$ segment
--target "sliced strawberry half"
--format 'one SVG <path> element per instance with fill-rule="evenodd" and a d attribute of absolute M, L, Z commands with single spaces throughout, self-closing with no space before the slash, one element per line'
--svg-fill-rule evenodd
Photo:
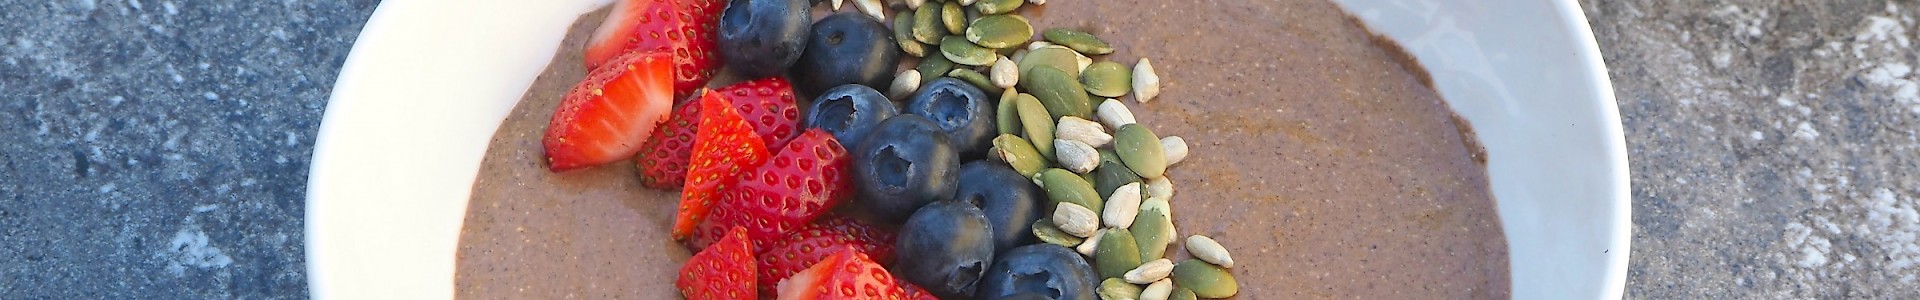
<path fill-rule="evenodd" d="M 703 248 L 705 244 L 717 240 L 719 231 L 733 226 L 746 227 L 750 236 L 756 240 L 756 253 L 764 253 L 770 241 L 781 239 L 841 203 L 850 193 L 847 171 L 850 162 L 849 153 L 828 133 L 818 129 L 810 129 L 788 144 L 771 158 L 754 170 L 739 173 L 736 183 L 724 192 L 706 221 L 701 224 L 690 244 L 693 249 Z"/>
<path fill-rule="evenodd" d="M 757 167 L 767 160 L 768 151 L 754 132 L 752 126 L 716 93 L 706 92 L 696 104 L 701 105 L 702 114 L 698 133 L 695 137 L 686 181 L 670 235 L 676 239 L 685 239 L 691 235 L 695 227 L 706 218 L 718 195 L 737 180 L 737 173 Z"/>
<path fill-rule="evenodd" d="M 786 143 L 800 134 L 800 112 L 792 85 L 785 77 L 775 76 L 742 82 L 720 88 L 717 91 L 726 96 L 749 122 L 754 124 L 756 132 L 763 138 L 770 149 L 782 149 Z"/>
<path fill-rule="evenodd" d="M 883 264 L 892 261 L 895 233 L 860 220 L 833 214 L 828 214 L 790 234 L 784 239 L 773 242 L 761 256 L 759 280 L 761 293 L 771 295 L 775 284 L 819 262 L 832 254 L 829 250 L 845 247 L 851 247 L 869 255 L 874 260 Z"/>
<path fill-rule="evenodd" d="M 635 154 L 671 109 L 673 90 L 669 73 L 671 63 L 665 53 L 647 52 L 633 52 L 613 59 L 608 67 L 592 71 L 564 97 L 552 117 L 542 140 L 550 170 L 558 172 L 607 163 L 627 158 Z"/>
<path fill-rule="evenodd" d="M 736 227 L 728 231 L 725 237 L 710 247 L 693 255 L 681 268 L 675 285 L 687 299 L 708 299 L 753 300 L 758 298 L 758 292 L 752 280 L 756 270 L 755 258 L 750 248 L 750 244 L 744 228 Z"/>
<path fill-rule="evenodd" d="M 770 149 L 779 149 L 799 134 L 799 111 L 791 84 L 786 79 L 779 77 L 771 77 L 733 84 L 715 91 L 724 98 L 753 126 L 755 131 Z M 657 127 L 652 138 L 645 143 L 640 158 L 635 161 L 643 185 L 651 188 L 662 189 L 680 188 L 685 181 L 687 166 L 691 156 L 695 132 L 700 121 L 700 105 L 682 104 L 662 126 Z"/>
<path fill-rule="evenodd" d="M 898 285 L 899 281 L 880 265 L 856 249 L 842 247 L 836 249 L 834 254 L 814 265 L 777 284 L 779 300 L 849 299 L 901 299 L 905 297 L 905 291 Z"/>
<path fill-rule="evenodd" d="M 715 34 L 721 5 L 713 0 L 620 0 L 615 2 L 610 13 L 603 21 L 590 39 L 584 52 L 585 64 L 590 70 L 599 68 L 623 53 L 637 51 L 659 51 L 672 54 L 674 85 L 678 96 L 683 97 L 695 89 L 702 87 L 711 79 L 720 63 L 716 50 Z"/>

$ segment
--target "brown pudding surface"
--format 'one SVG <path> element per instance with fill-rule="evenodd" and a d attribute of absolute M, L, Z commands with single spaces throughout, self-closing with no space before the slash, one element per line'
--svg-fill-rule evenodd
<path fill-rule="evenodd" d="M 1140 57 L 1150 57 L 1163 81 L 1162 96 L 1144 105 L 1123 97 L 1138 119 L 1162 136 L 1183 136 L 1191 146 L 1191 157 L 1168 171 L 1177 189 L 1171 202 L 1179 235 L 1204 234 L 1221 241 L 1233 254 L 1240 299 L 1353 298 L 1507 298 L 1510 288 L 1506 242 L 1489 192 L 1483 154 L 1468 128 L 1429 86 L 1425 72 L 1389 41 L 1376 37 L 1327 0 L 1205 1 L 1145 0 L 1055 0 L 1044 6 L 1020 9 L 1039 29 L 1072 27 L 1099 35 L 1114 45 L 1117 53 L 1103 58 L 1131 66 Z M 584 76 L 579 50 L 605 12 L 584 15 L 566 38 L 559 53 L 496 132 L 475 183 L 458 251 L 455 293 L 464 298 L 678 298 L 671 281 L 689 252 L 667 237 L 678 192 L 642 189 L 630 162 L 558 174 L 546 171 L 539 141 L 549 117 L 565 91 Z M 1189 257 L 1177 242 L 1167 254 L 1177 260 Z"/>

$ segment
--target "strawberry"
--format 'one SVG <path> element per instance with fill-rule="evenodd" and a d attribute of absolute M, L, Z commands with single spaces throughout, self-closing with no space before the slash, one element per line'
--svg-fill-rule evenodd
<path fill-rule="evenodd" d="M 893 255 L 894 233 L 859 220 L 834 214 L 830 214 L 795 231 L 784 239 L 773 242 L 761 256 L 759 280 L 762 294 L 772 294 L 776 283 L 824 259 L 832 253 L 827 250 L 850 246 L 864 253 L 870 253 L 873 260 L 882 263 L 890 262 Z"/>
<path fill-rule="evenodd" d="M 897 283 L 901 286 L 904 292 L 904 296 L 903 299 L 910 300 L 940 300 L 938 298 L 922 288 L 904 279 L 900 279 Z"/>
<path fill-rule="evenodd" d="M 725 191 L 705 222 L 703 222 L 689 245 L 696 250 L 717 239 L 719 230 L 733 226 L 743 226 L 756 241 L 756 253 L 764 253 L 771 241 L 780 239 L 835 207 L 851 194 L 848 178 L 849 153 L 828 133 L 818 129 L 809 129 L 757 168 L 737 174 L 737 183 Z"/>
<path fill-rule="evenodd" d="M 770 149 L 782 149 L 786 143 L 800 134 L 800 112 L 797 104 L 794 90 L 790 82 L 783 77 L 776 76 L 742 82 L 724 87 L 717 90 L 728 98 L 748 121 L 754 124 L 756 132 L 763 138 Z"/>
<path fill-rule="evenodd" d="M 716 91 L 730 102 L 743 117 L 750 122 L 769 149 L 779 149 L 799 133 L 799 112 L 791 85 L 786 79 L 779 77 L 770 77 L 738 83 L 721 88 Z M 685 104 L 675 111 L 667 122 L 653 133 L 654 138 L 647 141 L 636 163 L 643 185 L 658 189 L 668 189 L 681 187 L 685 179 L 686 167 L 690 158 L 696 128 L 700 119 L 700 105 Z"/>
<path fill-rule="evenodd" d="M 835 253 L 818 263 L 777 284 L 779 300 L 847 299 L 905 299 L 904 290 L 898 285 L 899 281 L 878 264 L 856 249 L 843 247 L 835 249 Z"/>
<path fill-rule="evenodd" d="M 596 69 L 622 53 L 637 51 L 658 51 L 672 54 L 674 87 L 678 98 L 682 98 L 706 84 L 713 76 L 720 59 L 715 51 L 717 24 L 722 5 L 716 0 L 619 0 L 591 37 L 584 51 L 585 64 L 589 70 Z"/>
<path fill-rule="evenodd" d="M 699 131 L 694 140 L 687 178 L 671 232 L 671 236 L 676 239 L 684 239 L 691 235 L 693 230 L 707 215 L 719 192 L 724 190 L 736 180 L 736 173 L 759 166 L 767 159 L 768 153 L 760 138 L 754 135 L 752 126 L 715 92 L 705 92 L 697 103 L 703 108 Z"/>
<path fill-rule="evenodd" d="M 627 158 L 639 151 L 642 143 L 648 139 L 657 124 L 665 120 L 673 102 L 670 74 L 670 63 L 665 53 L 647 52 L 634 52 L 612 59 L 608 67 L 590 72 L 585 79 L 566 94 L 551 119 L 543 138 L 543 144 L 550 170 L 558 172 L 602 164 Z"/>
<path fill-rule="evenodd" d="M 720 241 L 691 257 L 682 267 L 674 284 L 687 299 L 729 299 L 752 300 L 757 299 L 758 295 L 751 278 L 756 273 L 755 256 L 750 251 L 750 244 L 744 228 L 734 227 Z"/>

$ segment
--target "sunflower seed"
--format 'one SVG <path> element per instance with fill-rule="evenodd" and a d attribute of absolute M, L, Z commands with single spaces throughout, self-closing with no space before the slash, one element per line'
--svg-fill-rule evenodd
<path fill-rule="evenodd" d="M 1172 182 L 1164 176 L 1159 178 L 1146 179 L 1146 194 L 1148 199 L 1157 199 L 1170 200 L 1174 192 L 1174 187 Z"/>
<path fill-rule="evenodd" d="M 911 32 L 914 40 L 924 44 L 935 45 L 939 44 L 943 38 L 949 34 L 940 22 L 941 5 L 923 5 L 915 10 L 913 17 L 913 24 Z M 944 74 L 944 71 L 937 74 Z M 928 74 L 936 74 L 930 73 L 922 72 Z"/>
<path fill-rule="evenodd" d="M 1136 242 L 1129 230 L 1120 228 L 1109 228 L 1104 230 L 1094 254 L 1095 271 L 1102 278 L 1118 278 L 1123 277 L 1125 273 L 1140 266 L 1140 259 Z"/>
<path fill-rule="evenodd" d="M 1026 49 L 1030 51 L 1050 46 L 1054 46 L 1056 44 L 1042 40 L 1038 41 L 1032 41 L 1027 45 Z"/>
<path fill-rule="evenodd" d="M 967 24 L 965 12 L 962 9 L 962 4 L 950 1 L 943 4 L 941 8 L 941 22 L 948 32 L 955 34 L 960 34 L 965 32 Z"/>
<path fill-rule="evenodd" d="M 1143 178 L 1153 179 L 1163 177 L 1166 167 L 1166 158 L 1163 147 L 1153 132 L 1140 124 L 1131 124 L 1123 126 L 1116 130 L 1115 135 L 1114 146 L 1116 153 L 1125 164 Z"/>
<path fill-rule="evenodd" d="M 1022 136 L 1030 142 L 1035 141 L 1050 141 L 1054 139 L 1055 124 L 1045 108 L 1037 99 L 1027 94 L 1017 94 L 1015 106 L 1022 128 Z M 1045 143 L 1033 143 L 1032 145 L 1043 158 L 1051 158 L 1055 154 L 1052 142 Z"/>
<path fill-rule="evenodd" d="M 993 84 L 1002 88 L 1012 88 L 1017 84 L 1019 77 L 1018 66 L 1010 59 L 1003 56 L 994 63 L 990 69 L 990 78 Z"/>
<path fill-rule="evenodd" d="M 888 96 L 897 101 L 901 101 L 912 95 L 919 87 L 921 78 L 920 73 L 916 70 L 909 69 L 904 71 L 897 75 L 889 89 Z"/>
<path fill-rule="evenodd" d="M 1204 298 L 1226 298 L 1235 295 L 1238 289 L 1237 283 L 1232 274 L 1223 268 L 1197 260 L 1186 260 L 1176 265 L 1171 273 L 1176 285 L 1190 289 L 1196 296 Z"/>
<path fill-rule="evenodd" d="M 1164 258 L 1160 258 L 1143 263 L 1138 267 L 1125 273 L 1123 277 L 1127 282 L 1135 284 L 1149 284 L 1154 283 L 1166 278 L 1171 272 L 1174 266 L 1172 261 Z"/>
<path fill-rule="evenodd" d="M 992 140 L 994 156 L 1007 164 L 1025 177 L 1033 177 L 1047 167 L 1047 160 L 1038 153 L 1028 141 L 1011 134 L 1002 134 Z"/>
<path fill-rule="evenodd" d="M 972 66 L 980 66 L 988 64 L 994 61 L 997 56 L 992 50 L 976 45 L 962 37 L 956 36 L 947 36 L 942 38 L 939 44 L 942 54 L 949 60 L 955 63 Z"/>
<path fill-rule="evenodd" d="M 924 57 L 926 53 L 926 49 L 928 45 L 920 43 L 913 38 L 912 31 L 912 11 L 907 10 L 898 12 L 892 22 L 893 26 L 894 39 L 904 52 L 915 57 Z"/>
<path fill-rule="evenodd" d="M 1160 140 L 1165 153 L 1167 164 L 1170 166 L 1177 164 L 1182 161 L 1188 156 L 1188 145 L 1183 137 L 1175 136 L 1164 137 Z"/>
<path fill-rule="evenodd" d="M 1033 34 L 1033 29 L 1027 19 L 1018 15 L 1007 14 L 1003 15 L 989 15 L 972 21 L 964 31 L 965 35 L 969 41 L 984 47 L 998 49 L 1015 47 L 1030 40 Z"/>
<path fill-rule="evenodd" d="M 1092 171 L 1098 165 L 1098 154 L 1094 148 L 1082 142 L 1072 140 L 1060 139 L 1053 140 L 1056 156 L 1056 161 L 1064 168 L 1077 174 L 1084 174 Z"/>
<path fill-rule="evenodd" d="M 1075 247 L 1076 251 L 1082 255 L 1090 257 L 1094 256 L 1096 250 L 1099 244 L 1099 241 L 1103 235 L 1104 229 L 1098 231 L 1093 235 L 1087 238 L 1083 239 L 1082 243 Z"/>
<path fill-rule="evenodd" d="M 978 0 L 958 0 L 959 4 L 963 6 L 973 5 Z"/>
<path fill-rule="evenodd" d="M 852 0 L 857 8 L 862 12 L 882 22 L 886 21 L 884 9 L 884 5 L 878 0 Z"/>
<path fill-rule="evenodd" d="M 1143 288 L 1119 278 L 1110 278 L 1101 282 L 1097 290 L 1097 294 L 1101 300 L 1138 300 Z"/>
<path fill-rule="evenodd" d="M 1091 64 L 1081 75 L 1081 79 L 1089 93 L 1103 97 L 1122 97 L 1130 91 L 1131 72 L 1123 65 L 1109 61 L 1102 61 Z"/>
<path fill-rule="evenodd" d="M 1071 116 L 1062 116 L 1059 120 L 1056 130 L 1056 138 L 1061 139 L 1072 140 L 1081 142 L 1096 148 L 1105 146 L 1112 141 L 1113 137 L 1104 131 L 1105 129 L 1098 123 L 1077 117 Z"/>
<path fill-rule="evenodd" d="M 1109 44 L 1095 36 L 1085 32 L 1063 28 L 1053 28 L 1042 33 L 1045 39 L 1053 43 L 1069 47 L 1078 52 L 1093 55 L 1100 55 L 1109 54 L 1113 52 L 1112 48 Z"/>
<path fill-rule="evenodd" d="M 832 10 L 836 11 L 840 9 L 843 5 L 844 0 L 832 0 L 831 3 Z"/>
<path fill-rule="evenodd" d="M 1133 72 L 1132 88 L 1135 100 L 1142 103 L 1150 101 L 1160 93 L 1160 87 L 1159 78 L 1150 62 L 1148 58 L 1141 58 L 1135 66 Z"/>
<path fill-rule="evenodd" d="M 1033 4 L 1040 5 L 1044 5 L 1046 1 L 1047 0 L 1028 0 L 1028 2 Z"/>
<path fill-rule="evenodd" d="M 1097 193 L 1093 190 L 1091 185 L 1079 176 L 1067 170 L 1055 168 L 1041 171 L 1036 177 L 1042 182 L 1041 187 L 1047 194 L 1052 204 L 1072 203 L 1088 209 L 1092 212 L 1091 208 L 1104 207 L 1104 200 L 1097 197 Z M 1095 219 L 1094 227 L 1098 227 L 1097 215 L 1092 219 Z"/>
<path fill-rule="evenodd" d="M 1139 300 L 1167 300 L 1172 293 L 1174 288 L 1172 280 L 1163 278 L 1148 285 L 1143 289 Z"/>
<path fill-rule="evenodd" d="M 1117 188 L 1107 200 L 1105 207 L 1102 212 L 1102 220 L 1104 225 L 1108 227 L 1129 228 L 1131 227 L 1140 211 L 1141 199 L 1139 183 L 1131 183 Z"/>
<path fill-rule="evenodd" d="M 1194 235 L 1188 237 L 1185 243 L 1186 247 L 1190 254 L 1203 261 L 1225 268 L 1232 268 L 1233 262 L 1227 250 L 1215 240 L 1203 235 Z"/>
<path fill-rule="evenodd" d="M 1083 119 L 1092 117 L 1092 107 L 1088 95 L 1083 87 L 1075 78 L 1061 70 L 1050 66 L 1037 66 L 1022 75 L 1020 87 L 1033 95 L 1045 105 L 1051 117 L 1055 119 L 1062 116 L 1075 116 Z"/>
<path fill-rule="evenodd" d="M 1039 218 L 1032 226 L 1032 233 L 1040 240 L 1046 243 L 1058 245 L 1065 247 L 1076 247 L 1084 242 L 1084 238 L 1074 236 L 1063 231 L 1053 224 L 1050 218 Z"/>
<path fill-rule="evenodd" d="M 1011 12 L 1020 7 L 1024 2 L 1024 0 L 975 0 L 973 7 L 985 14 L 999 14 Z"/>
<path fill-rule="evenodd" d="M 996 104 L 996 126 L 998 133 L 1006 135 L 1019 135 L 1021 128 L 1020 121 L 1015 104 L 1018 98 L 1018 93 L 1015 89 L 1009 88 L 1003 91 Z"/>
<path fill-rule="evenodd" d="M 904 0 L 905 4 L 907 5 L 909 9 L 917 9 L 928 0 Z"/>
<path fill-rule="evenodd" d="M 1102 124 L 1109 128 L 1118 128 L 1124 125 L 1136 123 L 1136 121 L 1130 110 L 1122 103 L 1114 99 L 1106 99 L 1099 104 L 1096 110 L 1096 116 Z"/>
<path fill-rule="evenodd" d="M 1052 219 L 1061 230 L 1073 235 L 1081 237 L 1087 237 L 1091 236 L 1099 229 L 1098 220 L 1098 216 L 1092 211 L 1075 203 L 1060 203 L 1053 212 Z"/>

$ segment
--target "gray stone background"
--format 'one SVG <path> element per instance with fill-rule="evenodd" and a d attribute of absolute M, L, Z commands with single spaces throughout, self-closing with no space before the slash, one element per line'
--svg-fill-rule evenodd
<path fill-rule="evenodd" d="M 0 2 L 0 298 L 305 298 L 302 203 L 308 158 L 331 83 L 375 1 L 253 1 L 63 0 Z M 1583 1 L 1613 79 L 1626 130 L 1632 172 L 1634 223 L 1629 298 L 1913 298 L 1920 295 L 1920 211 L 1920 177 L 1920 77 L 1914 43 L 1920 4 L 1913 1 L 1683 1 Z"/>

